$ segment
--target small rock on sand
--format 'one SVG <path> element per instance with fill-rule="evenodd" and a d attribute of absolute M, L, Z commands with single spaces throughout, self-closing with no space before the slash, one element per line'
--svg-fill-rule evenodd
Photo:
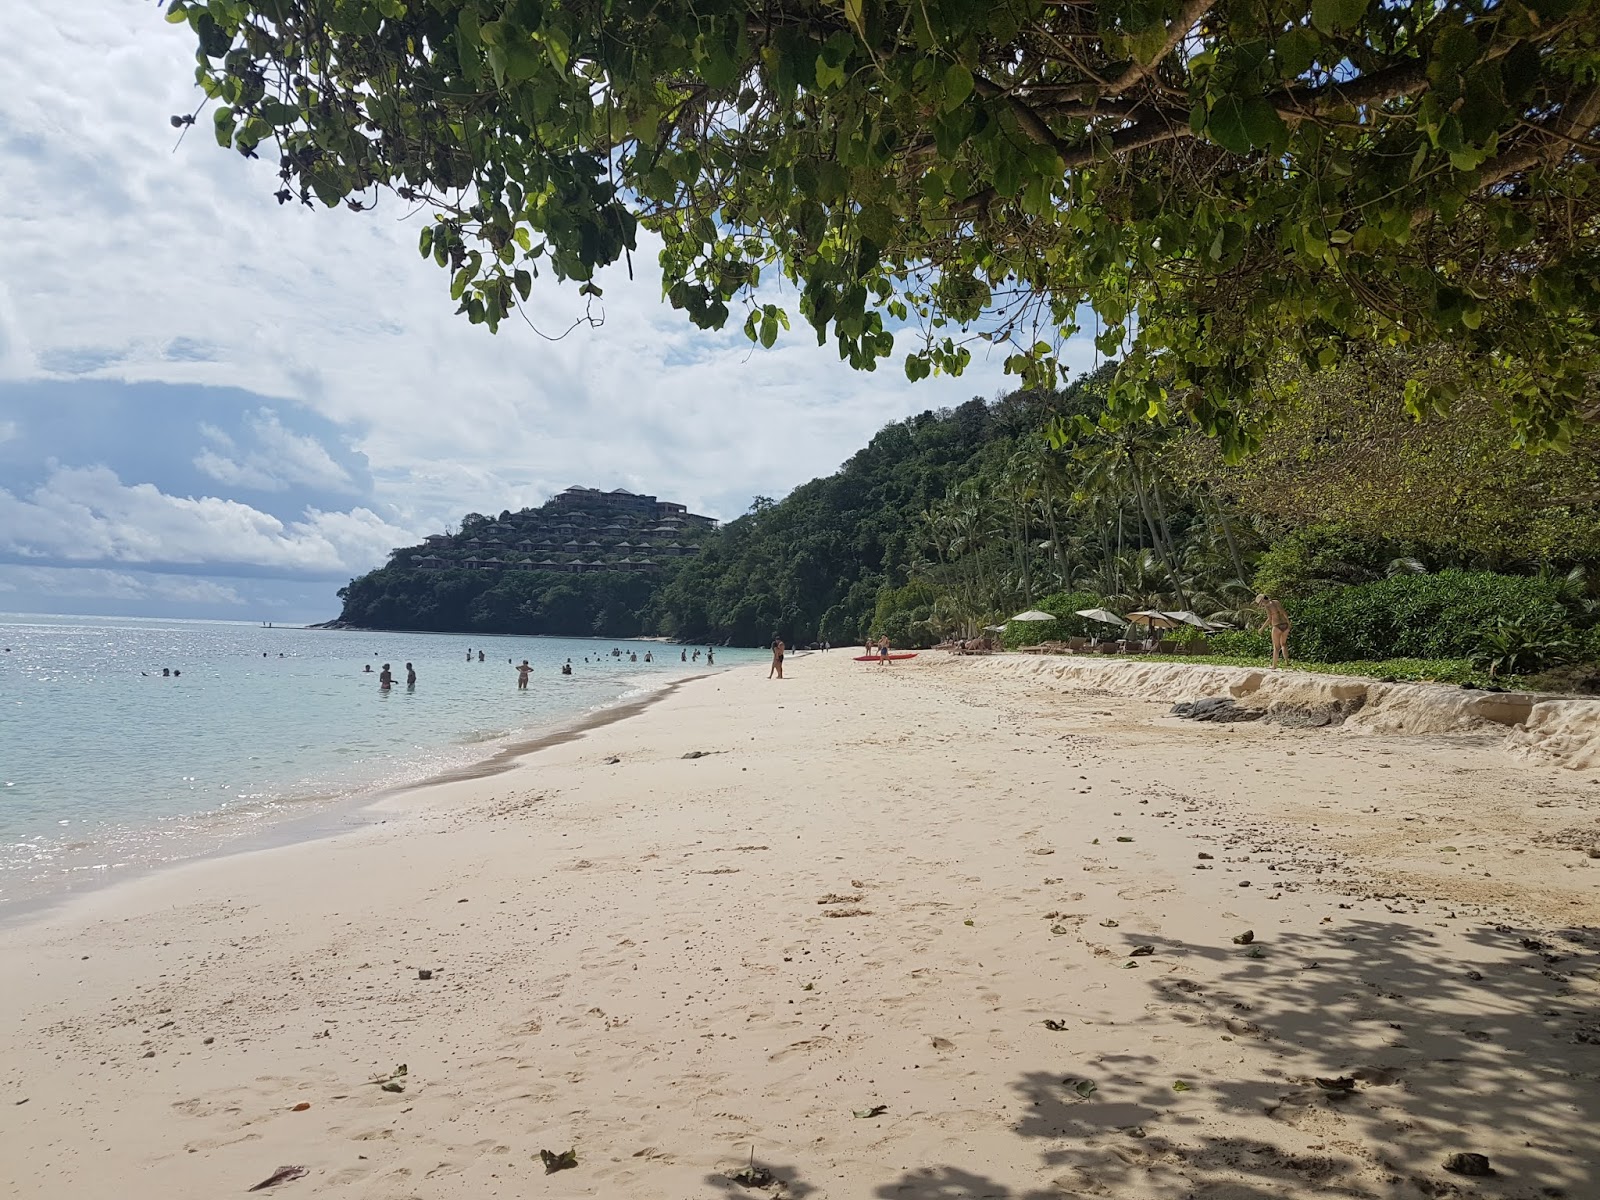
<path fill-rule="evenodd" d="M 1481 1177 L 1491 1176 L 1495 1173 L 1487 1156 L 1479 1153 L 1467 1152 L 1458 1152 L 1451 1155 L 1444 1160 L 1443 1166 L 1445 1170 L 1464 1176 Z"/>

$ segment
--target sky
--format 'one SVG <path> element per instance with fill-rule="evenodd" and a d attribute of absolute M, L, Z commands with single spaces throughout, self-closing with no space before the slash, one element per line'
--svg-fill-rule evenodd
<path fill-rule="evenodd" d="M 366 214 L 277 204 L 271 153 L 254 162 L 217 147 L 204 120 L 179 144 L 169 116 L 196 108 L 192 35 L 163 21 L 161 5 L 133 0 L 23 6 L 0 46 L 0 305 L 0 610 L 305 622 L 337 616 L 336 588 L 382 562 L 389 550 L 458 521 L 463 513 L 535 506 L 570 484 L 647 491 L 725 520 L 837 467 L 889 420 L 1004 390 L 1000 359 L 975 361 L 965 376 L 907 383 L 897 362 L 854 373 L 799 320 L 771 351 L 752 348 L 740 330 L 699 332 L 663 301 L 652 248 L 642 240 L 631 282 L 619 267 L 602 276 L 604 323 L 551 343 L 515 319 L 494 335 L 454 315 L 445 272 L 417 256 L 418 221 L 391 197 Z M 528 307 L 538 328 L 559 331 L 581 310 L 576 292 L 541 278 Z M 1077 338 L 1063 357 L 1086 367 L 1093 349 Z"/>

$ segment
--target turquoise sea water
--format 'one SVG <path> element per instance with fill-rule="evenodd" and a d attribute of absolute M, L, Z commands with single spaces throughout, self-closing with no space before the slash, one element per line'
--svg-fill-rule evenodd
<path fill-rule="evenodd" d="M 681 662 L 679 646 L 629 641 L 351 632 L 174 620 L 0 615 L 0 903 L 74 888 L 219 846 L 332 801 L 415 782 L 486 758 L 508 742 L 708 668 Z M 718 650 L 717 668 L 762 657 L 758 651 Z M 519 692 L 513 665 L 527 658 L 534 668 L 528 690 Z M 389 662 L 397 683 L 390 693 L 380 692 L 377 671 Z M 419 673 L 414 691 L 404 684 L 407 660 Z M 567 658 L 574 662 L 573 677 L 558 673 Z M 163 667 L 182 672 L 163 679 Z"/>

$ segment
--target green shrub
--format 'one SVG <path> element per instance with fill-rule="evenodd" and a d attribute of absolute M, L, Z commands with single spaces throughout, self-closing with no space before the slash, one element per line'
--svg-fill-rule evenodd
<path fill-rule="evenodd" d="M 884 587 L 879 590 L 871 630 L 871 637 L 887 635 L 892 645 L 898 648 L 923 648 L 937 644 L 942 638 L 942 632 L 933 615 L 933 605 L 936 595 L 930 585 L 918 580 L 914 580 L 899 588 Z"/>
<path fill-rule="evenodd" d="M 1207 638 L 1213 655 L 1244 657 L 1270 656 L 1271 651 L 1270 636 L 1263 631 L 1225 631 L 1212 634 Z"/>
<path fill-rule="evenodd" d="M 1569 663 L 1579 654 L 1579 643 L 1569 623 L 1553 615 L 1539 615 L 1517 619 L 1499 618 L 1494 627 L 1485 634 L 1474 658 L 1475 663 L 1488 669 L 1491 677 L 1535 672 Z"/>
<path fill-rule="evenodd" d="M 1563 605 L 1560 585 L 1554 581 L 1481 572 L 1447 571 L 1434 574 L 1401 575 L 1355 586 L 1322 590 L 1287 607 L 1293 626 L 1290 647 L 1296 658 L 1334 662 L 1357 660 L 1474 658 L 1503 620 L 1528 625 L 1553 622 L 1571 624 L 1572 616 Z"/>
<path fill-rule="evenodd" d="M 1281 599 L 1301 599 L 1328 588 L 1354 585 L 1383 578 L 1388 564 L 1401 553 L 1396 545 L 1374 540 L 1337 525 L 1318 525 L 1300 529 L 1275 541 L 1256 561 L 1253 585 L 1256 591 Z"/>
<path fill-rule="evenodd" d="M 1048 641 L 1064 641 L 1073 637 L 1084 637 L 1113 630 L 1112 626 L 1090 621 L 1075 615 L 1077 610 L 1102 607 L 1101 597 L 1085 592 L 1059 592 L 1045 597 L 1035 605 L 1040 611 L 1054 614 L 1057 619 L 1052 622 L 1008 622 L 1002 635 L 1002 643 L 1008 650 L 1035 645 Z"/>

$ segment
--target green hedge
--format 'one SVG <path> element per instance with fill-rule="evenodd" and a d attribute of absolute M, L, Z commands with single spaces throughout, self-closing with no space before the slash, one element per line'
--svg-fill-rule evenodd
<path fill-rule="evenodd" d="M 1407 574 L 1354 586 L 1323 590 L 1288 606 L 1293 629 L 1289 648 L 1296 658 L 1334 662 L 1357 660 L 1468 658 L 1475 655 L 1500 618 L 1526 623 L 1544 619 L 1572 620 L 1557 582 L 1538 578 L 1505 576 L 1488 572 L 1446 571 L 1435 574 Z"/>
<path fill-rule="evenodd" d="M 1270 638 L 1264 631 L 1224 631 L 1210 635 L 1208 641 L 1212 652 L 1217 655 L 1245 657 L 1270 656 L 1271 651 Z"/>
<path fill-rule="evenodd" d="M 1002 643 L 1006 649 L 1015 649 L 1051 641 L 1064 641 L 1070 638 L 1111 633 L 1115 627 L 1075 616 L 1077 610 L 1104 606 L 1101 598 L 1088 592 L 1061 592 L 1046 596 L 1035 605 L 1040 611 L 1054 614 L 1057 619 L 1051 622 L 1008 622 L 1002 635 Z"/>

